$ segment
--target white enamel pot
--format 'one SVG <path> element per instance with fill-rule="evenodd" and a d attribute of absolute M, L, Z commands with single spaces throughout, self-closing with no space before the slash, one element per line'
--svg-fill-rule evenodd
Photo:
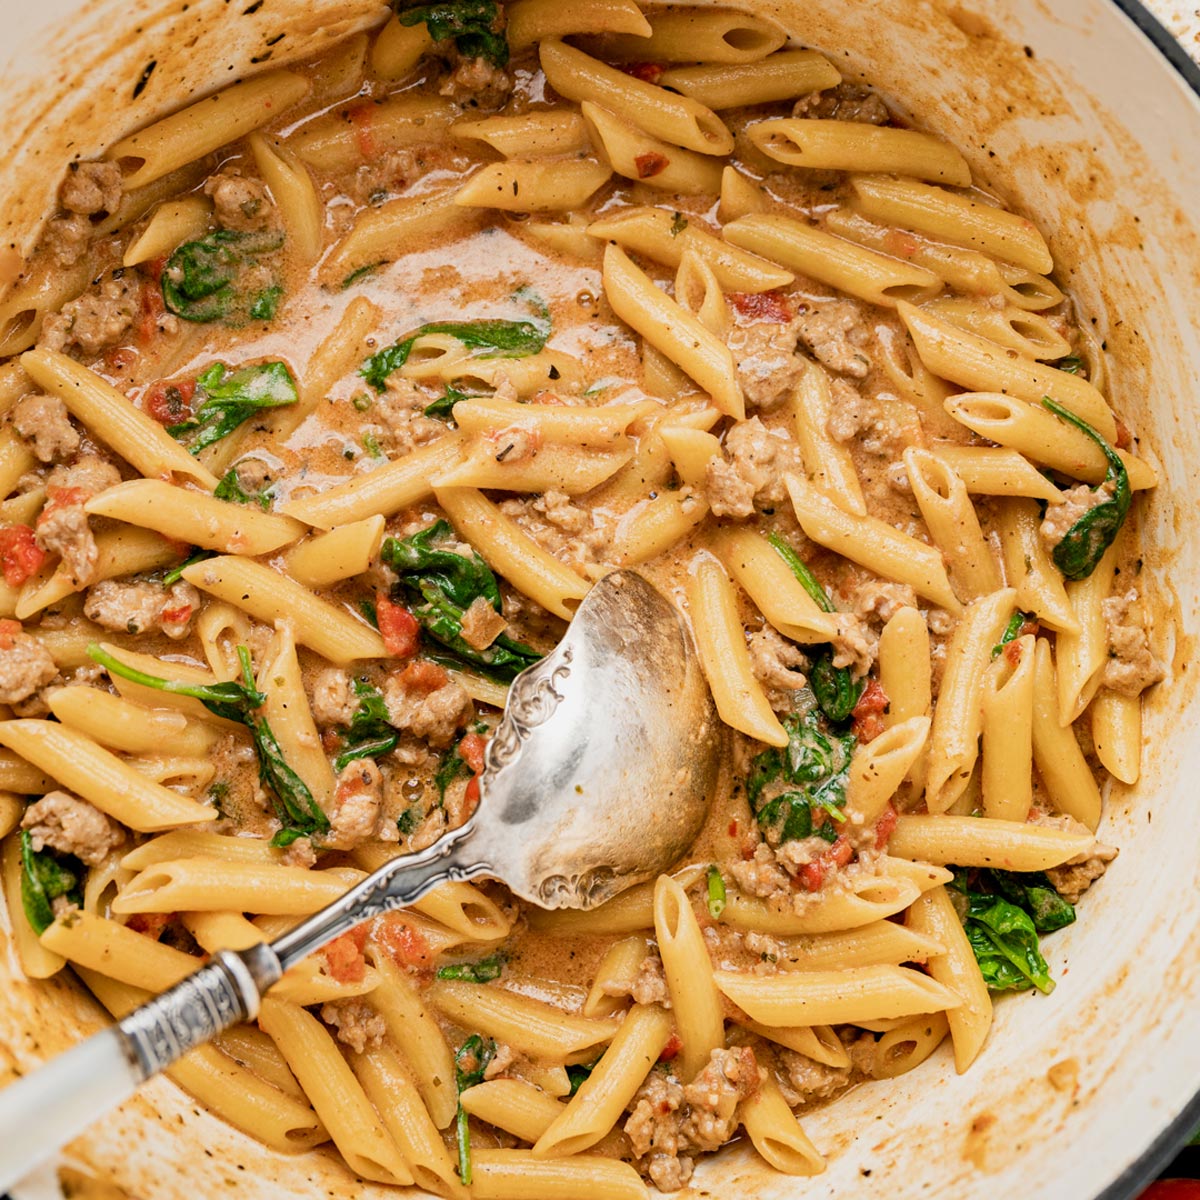
<path fill-rule="evenodd" d="M 1051 997 L 1028 994 L 1001 1000 L 987 1049 L 968 1074 L 956 1076 L 947 1048 L 902 1079 L 863 1085 L 805 1122 L 830 1164 L 826 1175 L 805 1181 L 774 1174 L 742 1146 L 701 1165 L 686 1196 L 822 1200 L 884 1193 L 896 1200 L 930 1197 L 1080 1200 L 1129 1197 L 1164 1164 L 1200 1117 L 1200 826 L 1194 784 L 1200 776 L 1200 708 L 1194 652 L 1200 584 L 1200 239 L 1194 214 L 1200 198 L 1200 72 L 1134 0 L 974 0 L 969 10 L 949 0 L 761 0 L 746 6 L 782 21 L 801 41 L 828 53 L 849 79 L 860 75 L 964 150 L 977 173 L 1046 231 L 1067 283 L 1108 344 L 1113 403 L 1133 421 L 1164 482 L 1147 509 L 1145 571 L 1163 604 L 1158 647 L 1172 669 L 1147 706 L 1144 776 L 1137 788 L 1110 793 L 1102 838 L 1121 847 L 1120 857 L 1082 904 L 1078 922 L 1046 943 L 1059 986 Z M 91 157 L 126 132 L 228 81 L 311 54 L 347 32 L 380 22 L 387 10 L 373 0 L 99 0 L 0 0 L 4 21 L 0 82 L 0 257 L 28 249 L 70 156 Z M 280 1157 L 207 1114 L 162 1078 L 69 1147 L 65 1161 L 147 1200 L 239 1194 L 260 1200 L 389 1195 L 386 1189 L 358 1183 L 327 1153 Z M 0 1083 L 73 1043 L 101 1020 L 94 1004 L 63 978 L 39 985 L 23 980 L 0 922 Z"/>

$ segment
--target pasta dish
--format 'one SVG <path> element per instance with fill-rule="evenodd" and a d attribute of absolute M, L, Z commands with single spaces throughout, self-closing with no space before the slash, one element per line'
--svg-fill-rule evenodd
<path fill-rule="evenodd" d="M 729 9 L 640 8 L 631 0 L 451 0 L 399 11 L 313 61 L 257 73 L 69 165 L 40 243 L 0 306 L 0 877 L 21 970 L 35 980 L 69 969 L 117 1017 L 181 980 L 213 953 L 278 937 L 393 857 L 420 851 L 470 818 L 509 682 L 554 647 L 592 583 L 621 566 L 642 571 L 685 615 L 730 743 L 701 837 L 669 872 L 589 912 L 538 910 L 495 884 L 451 883 L 334 941 L 272 988 L 257 1019 L 184 1056 L 169 1075 L 201 1104 L 277 1152 L 300 1155 L 330 1142 L 351 1177 L 452 1195 L 631 1198 L 685 1187 L 699 1159 L 742 1137 L 779 1172 L 813 1176 L 826 1162 L 804 1130 L 804 1112 L 859 1083 L 913 1071 L 946 1041 L 960 1073 L 986 1048 L 995 1003 L 1005 992 L 1054 990 L 1055 938 L 1118 852 L 1097 839 L 1106 780 L 1138 780 L 1142 692 L 1162 679 L 1140 575 L 1136 496 L 1158 482 L 1131 429 L 1108 404 L 1103 346 L 1057 282 L 1049 244 L 1032 220 L 984 188 L 962 153 L 770 22 Z"/>

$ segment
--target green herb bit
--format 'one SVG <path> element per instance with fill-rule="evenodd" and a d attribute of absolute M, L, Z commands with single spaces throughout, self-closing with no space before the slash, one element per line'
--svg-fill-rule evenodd
<path fill-rule="evenodd" d="M 672 237 L 676 237 L 687 229 L 689 223 L 686 217 L 680 212 L 676 211 L 673 216 L 673 220 L 669 232 Z"/>
<path fill-rule="evenodd" d="M 177 438 L 193 435 L 188 444 L 189 451 L 194 455 L 223 438 L 260 412 L 298 403 L 298 392 L 294 379 L 284 362 L 272 361 L 244 367 L 232 372 L 222 363 L 215 363 L 197 378 L 197 385 L 204 398 L 188 421 L 167 427 L 167 433 Z"/>
<path fill-rule="evenodd" d="M 182 563 L 168 571 L 162 576 L 161 581 L 162 586 L 169 587 L 180 580 L 184 571 L 191 566 L 215 556 L 217 552 L 210 550 L 200 550 Z"/>
<path fill-rule="evenodd" d="M 410 806 L 401 813 L 396 822 L 399 834 L 406 837 L 412 834 L 418 826 L 424 815 L 421 805 L 414 805 Z"/>
<path fill-rule="evenodd" d="M 82 903 L 80 884 L 83 869 L 75 858 L 60 859 L 48 853 L 33 851 L 30 831 L 22 829 L 20 833 L 21 864 L 20 891 L 25 916 L 36 934 L 40 935 L 54 922 L 53 901 L 63 896 L 77 905 Z"/>
<path fill-rule="evenodd" d="M 217 716 L 245 725 L 251 734 L 259 761 L 260 780 L 269 788 L 276 800 L 276 814 L 285 828 L 271 840 L 273 845 L 287 845 L 297 837 L 326 832 L 330 822 L 304 782 L 287 763 L 267 720 L 257 715 L 267 698 L 255 687 L 248 648 L 238 645 L 237 652 L 243 675 L 243 682 L 232 681 L 209 684 L 193 684 L 156 677 L 125 664 L 94 642 L 87 649 L 87 655 L 113 675 L 167 693 L 196 699 Z"/>
<path fill-rule="evenodd" d="M 1126 468 L 1116 450 L 1086 422 L 1046 395 L 1042 401 L 1044 407 L 1082 432 L 1100 448 L 1108 463 L 1104 481 L 1093 493 L 1105 488 L 1111 492 L 1110 497 L 1098 503 L 1077 519 L 1052 551 L 1052 561 L 1068 580 L 1081 580 L 1091 575 L 1105 553 L 1115 540 L 1128 514 L 1132 501 L 1132 493 Z"/>
<path fill-rule="evenodd" d="M 242 486 L 236 464 L 222 478 L 213 493 L 215 498 L 238 504 L 258 504 L 263 511 L 268 510 L 276 491 L 275 485 L 271 484 L 255 492 L 247 492 Z"/>
<path fill-rule="evenodd" d="M 453 408 L 459 401 L 476 398 L 448 384 L 445 394 L 425 407 L 423 413 L 426 417 L 447 421 L 453 425 Z"/>
<path fill-rule="evenodd" d="M 423 532 L 404 539 L 388 538 L 382 543 L 381 560 L 397 574 L 409 608 L 427 634 L 459 658 L 500 680 L 508 681 L 542 657 L 535 650 L 502 634 L 484 650 L 474 649 L 462 638 L 462 619 L 467 609 L 481 596 L 499 613 L 502 602 L 495 574 L 477 553 L 462 554 L 443 546 L 454 534 L 447 521 L 440 520 Z"/>
<path fill-rule="evenodd" d="M 411 334 L 367 359 L 359 373 L 377 392 L 385 389 L 387 378 L 406 363 L 414 345 L 419 338 L 432 334 L 443 334 L 453 337 L 473 351 L 476 358 L 522 358 L 538 353 L 544 348 L 550 332 L 549 323 L 543 320 L 531 321 L 482 320 L 473 322 L 442 322 L 425 324 Z"/>
<path fill-rule="evenodd" d="M 710 865 L 707 872 L 707 905 L 710 916 L 715 920 L 720 918 L 726 906 L 727 897 L 725 884 L 719 868 L 715 865 Z"/>
<path fill-rule="evenodd" d="M 809 681 L 821 709 L 830 720 L 839 723 L 849 720 L 865 686 L 865 680 L 855 681 L 848 668 L 833 666 L 832 651 L 827 647 L 810 655 Z M 825 589 L 789 543 L 774 530 L 767 534 L 768 540 L 806 592 L 822 611 L 833 614 L 836 610 Z"/>
<path fill-rule="evenodd" d="M 501 951 L 486 958 L 473 962 L 466 962 L 447 965 L 439 968 L 436 973 L 437 979 L 464 981 L 479 984 L 488 983 L 500 977 L 506 960 L 506 955 Z"/>
<path fill-rule="evenodd" d="M 372 274 L 384 264 L 381 262 L 366 265 L 355 270 L 348 274 L 342 281 L 341 286 L 342 290 L 347 290 L 356 283 Z"/>
<path fill-rule="evenodd" d="M 352 403 L 355 410 L 363 413 L 372 407 L 373 401 L 370 395 L 364 392 L 356 394 L 353 398 Z"/>
<path fill-rule="evenodd" d="M 340 772 L 357 759 L 378 757 L 391 751 L 398 744 L 399 734 L 389 723 L 389 715 L 381 692 L 366 679 L 355 679 L 353 689 L 360 702 L 343 737 L 344 750 L 334 760 L 335 771 Z"/>
<path fill-rule="evenodd" d="M 283 290 L 274 285 L 260 291 L 248 300 L 242 298 L 239 286 L 243 273 L 283 245 L 283 234 L 278 232 L 258 233 L 219 230 L 177 248 L 168 259 L 163 271 L 161 287 L 165 305 L 170 312 L 190 322 L 209 322 L 227 319 L 235 324 L 247 319 L 271 319 Z"/>
<path fill-rule="evenodd" d="M 1054 365 L 1057 369 L 1069 374 L 1075 375 L 1080 373 L 1084 366 L 1083 360 L 1079 356 L 1071 355 L 1058 360 Z"/>
<path fill-rule="evenodd" d="M 992 647 L 990 658 L 994 659 L 999 656 L 1005 646 L 1016 640 L 1020 635 L 1021 631 L 1032 619 L 1030 615 L 1018 610 L 1011 617 L 998 643 Z"/>
<path fill-rule="evenodd" d="M 464 1042 L 455 1055 L 456 1086 L 460 1097 L 465 1090 L 482 1082 L 487 1068 L 496 1053 L 496 1043 L 477 1034 L 471 1036 Z M 472 1172 L 468 1116 L 459 1101 L 456 1124 L 460 1178 L 464 1186 L 471 1186 Z"/>
<path fill-rule="evenodd" d="M 574 1096 L 582 1085 L 590 1076 L 594 1070 L 599 1060 L 589 1064 L 567 1065 L 566 1070 L 570 1084 L 569 1098 Z"/>
<path fill-rule="evenodd" d="M 504 67 L 509 60 L 509 47 L 504 34 L 495 30 L 498 19 L 498 9 L 494 0 L 443 0 L 443 2 L 415 7 L 397 13 L 401 25 L 409 26 L 424 23 L 431 37 L 437 42 L 453 39 L 459 52 L 466 57 L 482 57 L 495 66 Z"/>
<path fill-rule="evenodd" d="M 370 432 L 366 432 L 362 438 L 362 443 L 365 450 L 371 457 L 377 459 L 386 457 L 375 435 Z"/>

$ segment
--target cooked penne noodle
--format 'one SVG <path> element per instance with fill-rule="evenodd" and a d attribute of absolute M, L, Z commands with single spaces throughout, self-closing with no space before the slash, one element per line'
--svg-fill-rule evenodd
<path fill-rule="evenodd" d="M 324 208 L 307 168 L 290 148 L 255 132 L 247 139 L 260 175 L 267 184 L 276 203 L 289 243 L 303 264 L 310 265 L 320 257 L 323 247 Z"/>
<path fill-rule="evenodd" d="M 712 397 L 713 404 L 723 412 L 739 420 L 745 416 L 744 400 L 729 347 L 711 333 L 694 317 L 652 283 L 619 246 L 609 245 L 605 252 L 603 278 L 605 294 L 615 313 L 677 365 Z"/>
<path fill-rule="evenodd" d="M 439 488 L 435 493 L 438 502 L 449 516 L 460 536 L 467 538 L 490 566 L 526 595 L 565 620 L 570 620 L 579 601 L 586 595 L 589 585 L 585 580 L 546 551 L 478 490 L 470 488 Z"/>
<path fill-rule="evenodd" d="M 687 590 L 689 614 L 701 665 L 722 720 L 745 734 L 769 745 L 784 746 L 789 741 L 753 671 L 731 581 L 722 566 L 709 556 L 695 562 L 689 576 Z"/>
<path fill-rule="evenodd" d="M 923 752 L 929 735 L 930 719 L 923 714 L 892 725 L 868 743 L 861 744 L 852 756 L 846 790 L 846 817 L 864 829 L 873 826 Z"/>
<path fill-rule="evenodd" d="M 978 755 L 978 743 L 981 731 L 983 683 L 985 673 L 991 661 L 991 650 L 1000 640 L 1006 625 L 1014 610 L 1016 593 L 1011 587 L 976 600 L 965 610 L 946 650 L 945 663 L 931 730 L 925 796 L 929 813 L 944 813 L 960 796 L 970 780 Z"/>
<path fill-rule="evenodd" d="M 188 911 L 237 911 L 275 915 L 307 915 L 338 899 L 351 886 L 337 874 L 287 866 L 199 856 L 154 864 L 143 869 L 123 889 L 113 904 L 113 911 L 119 914 Z"/>
<path fill-rule="evenodd" d="M 639 207 L 608 214 L 588 227 L 588 232 L 593 237 L 615 242 L 623 248 L 675 269 L 679 267 L 685 251 L 696 253 L 712 270 L 721 287 L 729 291 L 756 293 L 786 286 L 793 281 L 794 275 L 770 262 L 731 245 L 702 228 L 694 218 L 687 218 L 680 229 L 680 216 L 666 209 Z"/>
<path fill-rule="evenodd" d="M 1054 566 L 1040 532 L 1041 518 L 1037 505 L 1029 500 L 1009 500 L 997 508 L 994 519 L 995 526 L 999 534 L 1008 583 L 1017 590 L 1016 602 L 1018 609 L 1035 615 L 1039 621 L 1060 632 L 1075 632 L 1079 629 L 1077 618 L 1066 593 L 1063 577 Z"/>
<path fill-rule="evenodd" d="M 462 1093 L 462 1107 L 470 1114 L 531 1144 L 537 1141 L 561 1114 L 565 1108 L 564 1104 L 525 1080 L 513 1078 L 500 1078 L 472 1086 Z"/>
<path fill-rule="evenodd" d="M 0 838 L 6 837 L 20 822 L 26 807 L 24 801 L 13 792 L 0 792 Z"/>
<path fill-rule="evenodd" d="M 768 206 L 766 198 L 760 187 L 732 166 L 726 166 L 723 170 L 720 197 L 718 208 L 718 219 L 723 223 L 727 223 L 747 214 L 766 211 Z"/>
<path fill-rule="evenodd" d="M 1129 785 L 1137 782 L 1139 776 L 1142 741 L 1141 696 L 1126 696 L 1101 687 L 1096 693 L 1089 707 L 1093 745 L 1097 757 L 1106 770 L 1121 782 Z"/>
<path fill-rule="evenodd" d="M 1067 596 L 1079 630 L 1058 632 L 1055 644 L 1060 724 L 1067 726 L 1080 716 L 1097 691 L 1109 653 L 1109 635 L 1102 605 L 1111 592 L 1117 567 L 1117 543 L 1106 551 L 1087 578 L 1066 583 Z"/>
<path fill-rule="evenodd" d="M 154 530 L 176 541 L 230 554 L 254 556 L 267 554 L 297 540 L 305 532 L 301 523 L 291 518 L 263 511 L 255 506 L 231 503 L 205 494 L 189 491 L 152 479 L 129 480 L 105 490 L 85 503 L 85 510 L 91 514 Z"/>
<path fill-rule="evenodd" d="M 787 35 L 780 27 L 760 18 L 737 10 L 684 8 L 671 10 L 652 10 L 648 16 L 650 36 L 609 34 L 590 40 L 589 50 L 610 61 L 667 63 L 671 62 L 729 64 L 757 63 L 784 44 Z"/>
<path fill-rule="evenodd" d="M 925 620 L 918 609 L 904 606 L 889 620 L 881 633 L 878 651 L 880 683 L 890 703 L 882 719 L 886 728 L 928 714 L 932 705 L 929 657 L 929 635 Z"/>
<path fill-rule="evenodd" d="M 944 948 L 936 939 L 915 933 L 889 920 L 882 920 L 856 929 L 846 931 L 780 939 L 781 952 L 776 960 L 781 970 L 831 970 L 840 968 L 923 962 Z"/>
<path fill-rule="evenodd" d="M 179 711 L 147 708 L 93 687 L 73 685 L 50 690 L 45 697 L 50 710 L 59 722 L 107 747 L 133 754 L 149 754 L 169 744 L 173 751 L 186 755 L 203 756 L 210 752 L 218 736 L 212 728 L 190 721 Z"/>
<path fill-rule="evenodd" d="M 650 952 L 646 936 L 634 935 L 613 943 L 606 952 L 596 972 L 595 979 L 582 1008 L 583 1015 L 604 1017 L 611 1016 L 625 1009 L 630 1001 L 629 995 L 641 967 Z"/>
<path fill-rule="evenodd" d="M 148 184 L 248 134 L 288 109 L 306 96 L 312 86 L 303 76 L 289 71 L 272 71 L 233 85 L 120 140 L 108 149 L 107 158 L 136 165 L 123 181 L 128 191 Z"/>
<path fill-rule="evenodd" d="M 494 432 L 518 426 L 536 431 L 546 440 L 603 447 L 618 445 L 631 424 L 661 412 L 660 406 L 655 401 L 590 407 L 555 404 L 523 403 L 494 397 L 474 397 L 455 403 L 453 410 L 454 421 L 464 433 L 471 434 Z"/>
<path fill-rule="evenodd" d="M 124 395 L 93 371 L 56 351 L 40 348 L 23 354 L 20 363 L 35 383 L 62 400 L 69 410 L 95 436 L 150 479 L 158 479 L 175 473 L 191 479 L 210 492 L 216 487 L 217 479 L 165 431 L 164 427 L 130 403 Z"/>
<path fill-rule="evenodd" d="M 1071 345 L 1046 318 L 1013 305 L 998 308 L 989 303 L 962 297 L 940 297 L 928 303 L 927 309 L 958 327 L 1015 350 L 1024 357 L 1039 360 L 1057 360 L 1071 354 Z"/>
<path fill-rule="evenodd" d="M 622 566 L 633 566 L 646 561 L 665 551 L 696 528 L 708 515 L 709 507 L 696 492 L 681 490 L 677 492 L 662 492 L 653 498 L 639 501 L 622 516 L 612 536 L 612 558 Z"/>
<path fill-rule="evenodd" d="M 235 556 L 221 556 L 184 568 L 183 578 L 202 590 L 242 609 L 258 620 L 272 624 L 282 619 L 292 623 L 297 641 L 336 663 L 345 663 L 364 658 L 380 658 L 386 656 L 382 640 L 377 632 L 348 612 L 319 599 L 300 584 L 256 562 Z"/>
<path fill-rule="evenodd" d="M 1098 787 L 1077 740 L 1073 727 L 1063 727 L 1059 719 L 1058 692 L 1055 668 L 1049 643 L 1043 638 L 1038 638 L 1035 652 L 1034 712 L 1033 719 L 1033 760 L 1055 809 L 1072 817 L 1094 832 L 1099 823 L 1102 803 Z"/>
<path fill-rule="evenodd" d="M 690 1082 L 708 1064 L 712 1051 L 723 1047 L 725 1042 L 722 1000 L 713 981 L 712 966 L 702 933 L 685 891 L 677 881 L 663 874 L 656 882 L 654 901 L 655 933 L 672 1004 L 673 1014 L 682 1044 L 678 1069 L 681 1079 Z"/>
<path fill-rule="evenodd" d="M 647 1200 L 646 1186 L 631 1165 L 609 1157 L 581 1154 L 564 1159 L 546 1159 L 535 1157 L 531 1151 L 516 1149 L 482 1149 L 473 1151 L 473 1181 L 471 1195 L 479 1200 L 522 1200 L 534 1193 L 540 1200 L 573 1200 L 582 1195 L 598 1200 Z"/>
<path fill-rule="evenodd" d="M 382 1183 L 404 1186 L 413 1183 L 413 1175 L 350 1068 L 338 1050 L 336 1042 L 317 1019 L 298 1006 L 270 998 L 263 999 L 258 1023 L 276 1044 L 349 1167 L 360 1177 Z"/>
<path fill-rule="evenodd" d="M 965 159 L 953 146 L 930 134 L 912 130 L 849 121 L 787 118 L 763 121 L 750 126 L 747 136 L 758 149 L 771 158 L 790 166 L 811 169 L 892 173 L 964 188 L 971 184 L 970 169 Z"/>
<path fill-rule="evenodd" d="M 288 146 L 301 160 L 320 171 L 340 171 L 395 151 L 425 144 L 435 144 L 443 139 L 457 114 L 457 108 L 448 100 L 438 97 L 400 93 L 382 101 L 358 100 L 307 123 L 287 141 Z"/>
<path fill-rule="evenodd" d="M 207 661 L 215 678 L 221 681 L 239 680 L 244 672 L 236 649 L 240 645 L 248 645 L 251 632 L 251 623 L 246 615 L 231 605 L 223 602 L 214 602 L 205 606 L 197 618 L 196 629 Z"/>
<path fill-rule="evenodd" d="M 575 1056 L 610 1041 L 618 1029 L 617 1021 L 576 1016 L 548 1004 L 494 987 L 440 979 L 427 990 L 428 1001 L 451 1021 L 465 1028 L 476 1029 L 509 1045 L 519 1052 L 533 1058 L 552 1062 L 575 1061 Z"/>
<path fill-rule="evenodd" d="M 57 918 L 41 935 L 42 943 L 47 949 L 78 965 L 124 983 L 158 993 L 178 983 L 203 965 L 202 959 L 148 938 L 116 921 L 84 911 Z"/>
<path fill-rule="evenodd" d="M 134 266 L 169 254 L 182 244 L 202 236 L 210 226 L 212 215 L 212 203 L 205 198 L 193 196 L 177 201 L 165 203 L 156 210 L 145 230 L 127 249 L 121 263 L 126 267 Z"/>
<path fill-rule="evenodd" d="M 722 970 L 713 973 L 718 987 L 730 1000 L 755 1020 L 767 1025 L 803 1025 L 852 1023 L 859 1020 L 912 1016 L 921 1013 L 946 1011 L 959 1006 L 961 1001 L 951 990 L 915 970 L 885 965 L 877 965 L 832 971 L 787 972 L 769 976 L 758 976 Z"/>
<path fill-rule="evenodd" d="M 894 308 L 900 303 L 931 298 L 941 289 L 942 283 L 933 273 L 923 268 L 891 258 L 788 217 L 769 213 L 746 215 L 724 226 L 723 236 L 735 245 L 873 304 Z"/>
<path fill-rule="evenodd" d="M 828 59 L 815 50 L 780 50 L 753 63 L 726 64 L 710 58 L 703 65 L 671 67 L 658 80 L 662 86 L 678 92 L 716 111 L 795 98 L 836 86 L 841 80 L 841 75 Z"/>
<path fill-rule="evenodd" d="M 66 962 L 65 957 L 43 945 L 34 929 L 25 917 L 22 893 L 24 875 L 20 836 L 11 832 L 0 844 L 0 885 L 8 915 L 8 936 L 21 970 L 28 979 L 38 980 L 50 978 L 62 969 Z"/>
<path fill-rule="evenodd" d="M 406 76 L 433 47 L 434 42 L 426 24 L 422 21 L 412 25 L 402 25 L 397 14 L 393 14 L 377 35 L 371 47 L 370 60 L 373 71 L 382 79 L 393 82 Z"/>
<path fill-rule="evenodd" d="M 546 443 L 530 457 L 518 457 L 512 454 L 514 427 L 470 439 L 463 444 L 463 460 L 437 474 L 431 481 L 435 490 L 458 488 L 492 489 L 525 492 L 561 491 L 570 496 L 586 493 L 607 480 L 632 458 L 633 446 L 624 440 L 611 449 L 594 449 Z"/>
<path fill-rule="evenodd" d="M 387 519 L 382 515 L 375 515 L 307 538 L 293 545 L 285 555 L 287 574 L 304 586 L 314 589 L 365 573 L 379 553 Z"/>
<path fill-rule="evenodd" d="M 370 472 L 323 491 L 291 500 L 279 508 L 282 513 L 317 528 L 327 530 L 362 520 L 378 514 L 388 516 L 431 495 L 433 490 L 431 480 L 442 474 L 460 461 L 462 454 L 461 438 L 450 434 Z"/>
<path fill-rule="evenodd" d="M 1024 635 L 1006 646 L 987 669 L 984 676 L 982 698 L 982 792 L 984 817 L 1022 822 L 1026 820 L 1032 805 L 1032 731 L 1035 640 L 1031 635 Z"/>
<path fill-rule="evenodd" d="M 870 176 L 856 176 L 851 179 L 854 207 L 869 217 L 929 234 L 937 239 L 962 244 L 1043 276 L 1053 270 L 1054 262 L 1045 240 L 1032 222 L 977 198 L 956 193 L 913 180 Z"/>
<path fill-rule="evenodd" d="M 122 824 L 139 831 L 154 832 L 174 826 L 213 821 L 217 816 L 215 809 L 186 798 L 151 781 L 80 732 L 50 721 L 27 719 L 0 722 L 0 743 L 49 775 L 70 792 L 74 792 Z"/>
<path fill-rule="evenodd" d="M 630 121 L 586 99 L 581 108 L 591 142 L 613 172 L 653 188 L 675 194 L 698 195 L 716 190 L 719 186 L 721 169 L 719 161 L 707 155 L 673 145 L 649 134 Z"/>
<path fill-rule="evenodd" d="M 515 51 L 547 39 L 569 35 L 613 33 L 649 37 L 652 27 L 634 0 L 575 0 L 568 8 L 554 0 L 517 0 L 507 11 L 507 36 L 510 47 Z"/>
<path fill-rule="evenodd" d="M 807 907 L 802 911 L 779 911 L 758 900 L 730 893 L 721 920 L 735 927 L 775 935 L 821 934 L 856 928 L 884 919 L 906 909 L 920 892 L 920 888 L 910 880 L 890 878 L 882 875 L 865 877 L 855 880 L 853 890 L 843 894 L 823 896 L 820 905 Z"/>
<path fill-rule="evenodd" d="M 936 443 L 930 448 L 961 480 L 970 494 L 1023 497 L 1044 500 L 1051 505 L 1063 502 L 1063 494 L 1052 482 L 1017 451 L 1000 447 L 962 446 L 946 443 Z"/>
<path fill-rule="evenodd" d="M 931 978 L 959 997 L 962 1003 L 945 1013 L 954 1046 L 956 1071 L 963 1073 L 977 1057 L 991 1027 L 993 1012 L 989 993 L 958 915 L 944 887 L 939 887 L 925 893 L 908 912 L 907 923 L 910 929 L 942 942 L 945 951 L 930 958 L 926 968 Z"/>
<path fill-rule="evenodd" d="M 558 1158 L 579 1153 L 596 1144 L 613 1126 L 653 1067 L 670 1036 L 671 1020 L 666 1011 L 656 1005 L 638 1005 L 631 1009 L 613 1036 L 611 1044 L 563 1111 L 535 1144 L 532 1154 L 537 1158 Z"/>
<path fill-rule="evenodd" d="M 37 344 L 46 317 L 80 295 L 88 285 L 90 277 L 89 263 L 84 261 L 67 270 L 54 263 L 54 269 L 35 270 L 9 290 L 0 301 L 0 355 L 19 354 Z"/>
<path fill-rule="evenodd" d="M 745 1132 L 758 1152 L 772 1167 L 789 1175 L 808 1176 L 819 1174 L 825 1170 L 825 1160 L 808 1138 L 769 1071 L 755 1093 L 742 1101 L 739 1106 L 738 1115 Z"/>
<path fill-rule="evenodd" d="M 450 130 L 457 138 L 480 141 L 507 158 L 533 158 L 545 156 L 574 154 L 588 150 L 590 145 L 587 129 L 581 114 L 569 109 L 531 111 L 518 116 L 493 116 L 470 121 L 458 121 Z"/>
<path fill-rule="evenodd" d="M 973 505 L 963 482 L 945 462 L 926 450 L 911 446 L 902 455 L 907 478 L 930 534 L 947 561 L 957 595 L 966 601 L 976 599 L 1002 588 L 1003 582 L 998 566 L 984 537 Z"/>
<path fill-rule="evenodd" d="M 877 518 L 844 512 L 806 481 L 788 474 L 786 484 L 800 525 L 809 538 L 884 577 L 908 584 L 921 596 L 955 614 L 963 610 L 952 590 L 940 552 Z"/>
<path fill-rule="evenodd" d="M 457 206 L 471 208 L 492 208 L 514 212 L 569 210 L 582 206 L 610 177 L 610 168 L 594 159 L 575 158 L 549 161 L 534 159 L 514 159 L 484 166 L 458 190 L 452 202 Z"/>
<path fill-rule="evenodd" d="M 698 102 L 637 79 L 603 63 L 579 50 L 556 41 L 544 41 L 539 48 L 540 63 L 549 83 L 561 97 L 577 102 L 591 102 L 642 128 L 653 138 L 707 155 L 725 155 L 733 150 L 733 136 L 716 114 Z"/>
<path fill-rule="evenodd" d="M 806 472 L 813 486 L 846 512 L 865 517 L 867 509 L 857 472 L 848 446 L 833 439 L 828 432 L 828 423 L 833 411 L 833 402 L 829 376 L 818 363 L 807 363 L 804 368 L 790 397 L 790 403 L 802 460 Z"/>
<path fill-rule="evenodd" d="M 782 557 L 765 538 L 749 529 L 731 525 L 715 530 L 709 545 L 732 576 L 747 592 L 770 624 L 786 637 L 799 642 L 818 642 L 833 639 L 838 629 L 829 615 L 822 611 L 794 575 Z"/>
<path fill-rule="evenodd" d="M 1090 836 L 1027 822 L 968 816 L 909 814 L 900 816 L 888 846 L 889 854 L 931 864 L 994 868 L 1017 872 L 1040 871 L 1057 866 L 1091 849 L 1095 841 Z"/>

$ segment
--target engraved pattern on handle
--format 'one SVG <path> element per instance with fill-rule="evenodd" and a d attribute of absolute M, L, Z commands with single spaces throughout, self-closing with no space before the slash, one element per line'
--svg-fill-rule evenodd
<path fill-rule="evenodd" d="M 209 964 L 119 1022 L 118 1029 L 130 1046 L 142 1079 L 148 1079 L 168 1067 L 190 1050 L 209 1041 L 216 1035 L 247 1018 L 257 1010 L 259 997 L 251 975 L 234 955 L 222 952 Z"/>
<path fill-rule="evenodd" d="M 515 763 L 530 732 L 551 717 L 564 697 L 557 686 L 570 676 L 573 651 L 569 645 L 564 645 L 540 664 L 525 672 L 511 685 L 504 715 L 487 747 L 485 755 L 486 768 L 482 784 L 485 788 L 489 776 Z"/>

